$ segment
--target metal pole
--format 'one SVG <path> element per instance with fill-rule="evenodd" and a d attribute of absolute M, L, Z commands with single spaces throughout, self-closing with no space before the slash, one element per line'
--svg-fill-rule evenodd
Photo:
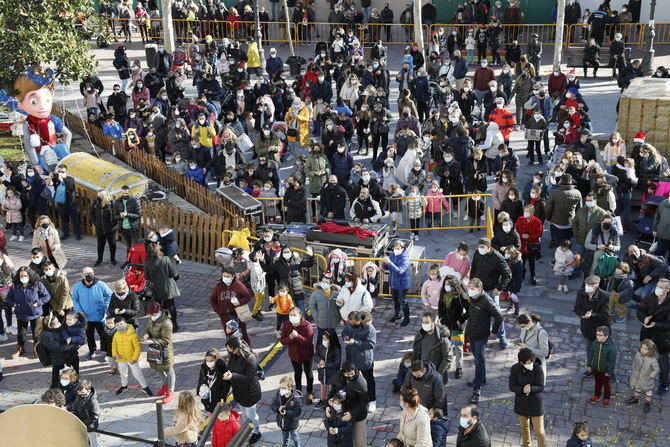
<path fill-rule="evenodd" d="M 157 439 L 156 443 L 158 447 L 164 447 L 165 445 L 164 425 L 163 410 L 163 403 L 160 399 L 156 401 L 156 407 L 157 429 Z"/>
<path fill-rule="evenodd" d="M 173 23 L 171 8 L 172 4 L 172 0 L 161 0 L 162 12 L 163 38 L 165 48 L 168 53 L 173 53 L 176 47 L 175 44 L 174 28 Z"/>
<path fill-rule="evenodd" d="M 257 45 L 261 64 L 261 76 L 267 75 L 266 68 L 266 63 L 262 41 L 262 28 L 260 22 L 259 13 L 260 7 L 259 0 L 255 0 L 255 4 L 254 8 L 255 12 L 256 40 Z"/>
<path fill-rule="evenodd" d="M 563 45 L 565 16 L 566 0 L 558 0 L 557 13 L 556 27 L 555 32 L 554 53 L 553 58 L 553 71 L 555 72 L 560 71 L 561 62 Z"/>
<path fill-rule="evenodd" d="M 287 0 L 283 0 L 283 5 L 286 18 L 286 27 L 288 36 L 288 40 L 291 56 L 295 56 L 295 54 L 292 37 L 291 34 L 290 23 L 289 8 L 288 10 Z"/>
<path fill-rule="evenodd" d="M 227 447 L 242 447 L 247 445 L 247 441 L 252 431 L 252 424 L 246 420 L 246 424 L 245 422 L 238 431 L 230 441 Z"/>
<path fill-rule="evenodd" d="M 206 427 L 202 433 L 199 440 L 196 445 L 196 447 L 203 447 L 205 444 L 211 432 L 212 428 L 218 417 L 221 411 L 221 402 L 219 402 L 210 416 L 209 421 Z M 259 2 L 256 0 L 256 4 Z"/>
<path fill-rule="evenodd" d="M 423 34 L 422 27 L 422 16 L 421 12 L 422 4 L 422 0 L 414 0 L 414 11 L 413 15 L 414 21 L 414 28 L 415 40 L 421 53 L 425 59 L 424 44 Z"/>
<path fill-rule="evenodd" d="M 656 0 L 651 0 L 650 7 L 650 11 L 648 29 L 648 34 L 649 44 L 648 48 L 644 52 L 642 61 L 641 65 L 642 71 L 645 76 L 650 76 L 654 67 L 654 61 L 655 51 L 653 45 L 654 45 L 655 31 L 655 19 L 654 21 L 655 14 Z"/>

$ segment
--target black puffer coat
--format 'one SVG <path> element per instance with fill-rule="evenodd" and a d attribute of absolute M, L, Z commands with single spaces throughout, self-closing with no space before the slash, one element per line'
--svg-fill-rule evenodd
<path fill-rule="evenodd" d="M 225 363 L 222 359 L 218 359 L 215 363 L 214 368 L 211 369 L 203 362 L 200 367 L 197 391 L 201 396 L 205 389 L 209 391 L 206 397 L 201 397 L 201 401 L 208 412 L 212 412 L 219 401 L 226 398 L 230 389 L 230 381 L 223 380 L 222 376 L 228 369 Z M 200 388 L 204 386 L 206 388 Z"/>
<path fill-rule="evenodd" d="M 61 366 L 65 364 L 67 353 L 76 350 L 76 345 L 74 344 L 68 345 L 63 338 L 62 333 L 60 328 L 47 328 L 40 334 L 40 343 L 46 348 L 50 355 L 52 365 Z"/>
<path fill-rule="evenodd" d="M 232 373 L 232 378 L 230 382 L 235 399 L 242 407 L 250 407 L 259 402 L 262 396 L 261 388 L 257 373 L 258 365 L 256 355 L 241 348 L 238 354 L 231 354 L 228 364 L 228 368 Z"/>
<path fill-rule="evenodd" d="M 595 339 L 596 329 L 600 326 L 609 326 L 609 296 L 603 289 L 597 289 L 592 298 L 588 296 L 582 287 L 577 293 L 576 301 L 573 310 L 580 319 L 580 326 L 582 335 L 587 338 L 591 339 Z M 580 318 L 589 311 L 593 312 L 589 319 Z"/>
<path fill-rule="evenodd" d="M 517 362 L 510 368 L 509 385 L 510 391 L 515 394 L 514 401 L 514 412 L 518 415 L 529 417 L 544 416 L 544 411 L 542 393 L 544 389 L 544 374 L 541 365 L 540 359 L 536 359 L 531 372 L 525 366 Z M 524 393 L 523 389 L 526 385 L 530 385 L 531 389 L 529 394 Z"/>
<path fill-rule="evenodd" d="M 81 420 L 86 425 L 88 432 L 98 428 L 98 423 L 101 411 L 95 391 L 95 388 L 91 388 L 91 392 L 86 396 L 82 396 L 78 394 L 72 406 L 71 412 Z"/>
<path fill-rule="evenodd" d="M 498 307 L 490 296 L 483 291 L 481 294 L 471 300 L 469 307 L 469 314 L 465 334 L 471 341 L 477 341 L 487 339 L 491 332 L 497 333 L 502 325 L 503 318 Z M 494 318 L 493 326 L 491 326 L 491 319 Z"/>

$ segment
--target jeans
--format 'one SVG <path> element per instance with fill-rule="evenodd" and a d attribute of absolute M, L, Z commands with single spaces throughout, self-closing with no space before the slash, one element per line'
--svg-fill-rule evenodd
<path fill-rule="evenodd" d="M 312 368 L 312 359 L 302 362 L 298 362 L 291 360 L 294 372 L 294 379 L 296 386 L 296 390 L 302 391 L 302 373 L 304 369 L 307 384 L 306 389 L 308 394 L 313 394 L 313 382 L 314 380 Z"/>
<path fill-rule="evenodd" d="M 163 385 L 167 386 L 170 392 L 174 392 L 176 379 L 176 375 L 173 367 L 172 367 L 167 371 L 160 371 Z"/>
<path fill-rule="evenodd" d="M 125 241 L 127 247 L 127 251 L 129 251 L 131 247 L 137 238 L 137 233 L 138 233 L 136 229 L 126 229 L 122 228 L 120 231 L 124 241 Z"/>
<path fill-rule="evenodd" d="M 24 225 L 23 221 L 18 223 L 13 223 L 9 225 L 11 225 L 12 235 L 17 236 L 23 236 L 24 234 Z"/>
<path fill-rule="evenodd" d="M 363 7 L 361 8 L 363 12 L 364 16 L 364 22 L 367 23 L 370 17 L 372 7 L 370 6 L 366 7 Z"/>
<path fill-rule="evenodd" d="M 63 237 L 69 235 L 69 228 L 70 218 L 72 221 L 73 232 L 77 238 L 81 236 L 79 216 L 77 206 L 75 205 L 68 206 L 67 204 L 57 204 L 58 211 L 60 219 L 60 226 L 63 233 Z"/>
<path fill-rule="evenodd" d="M 538 447 L 545 447 L 545 440 L 544 417 L 542 416 L 526 417 L 528 416 L 517 415 L 519 420 L 522 440 L 524 447 L 530 447 L 532 446 L 530 427 L 531 421 L 536 435 Z"/>
<path fill-rule="evenodd" d="M 86 327 L 86 335 L 89 353 L 94 353 L 96 350 L 95 331 L 97 331 L 99 336 L 100 340 L 103 340 L 105 336 L 104 329 L 104 323 L 99 321 L 88 321 Z"/>
<path fill-rule="evenodd" d="M 283 447 L 288 447 L 291 445 L 294 447 L 300 447 L 300 440 L 298 430 L 294 429 L 295 430 L 281 430 L 283 443 L 282 444 Z"/>
<path fill-rule="evenodd" d="M 17 341 L 19 346 L 24 346 L 25 344 L 26 333 L 28 325 L 30 325 L 33 338 L 35 342 L 35 332 L 37 324 L 37 318 L 29 321 L 25 321 L 17 320 L 18 328 L 17 337 Z"/>
<path fill-rule="evenodd" d="M 141 368 L 138 362 L 133 363 L 121 361 L 118 361 L 118 371 L 120 376 L 121 382 L 121 386 L 128 386 L 128 371 L 130 370 L 135 378 L 143 389 L 147 387 L 147 383 Z"/>
<path fill-rule="evenodd" d="M 486 381 L 485 351 L 488 343 L 488 339 L 484 339 L 480 340 L 470 340 L 470 347 L 474 358 L 475 368 L 475 376 L 473 382 L 473 392 L 479 394 L 482 386 Z"/>
<path fill-rule="evenodd" d="M 639 302 L 654 291 L 657 283 L 651 280 L 650 282 L 639 287 L 634 290 L 634 298 Z"/>
<path fill-rule="evenodd" d="M 246 417 L 250 420 L 253 425 L 253 433 L 260 433 L 260 422 L 259 417 L 257 413 L 256 405 L 255 404 L 250 407 L 241 407 Z"/>
<path fill-rule="evenodd" d="M 631 192 L 629 192 L 620 194 L 617 203 L 617 207 L 615 211 L 615 215 L 621 216 L 623 227 L 627 228 L 631 227 L 630 219 L 630 215 L 631 201 L 632 196 Z"/>
<path fill-rule="evenodd" d="M 280 14 L 280 10 L 281 6 L 279 1 L 272 1 L 270 2 L 271 6 L 271 21 L 276 21 Z"/>
<path fill-rule="evenodd" d="M 535 278 L 535 262 L 537 258 L 538 253 L 530 253 L 522 255 L 522 257 L 523 263 L 525 268 L 526 262 L 528 262 L 529 267 L 529 271 L 531 278 Z"/>
<path fill-rule="evenodd" d="M 391 289 L 391 293 L 393 298 L 394 304 L 395 315 L 400 315 L 400 311 L 402 310 L 404 317 L 408 319 L 409 317 L 409 307 L 406 296 L 407 292 L 407 289 L 400 290 L 396 289 Z"/>

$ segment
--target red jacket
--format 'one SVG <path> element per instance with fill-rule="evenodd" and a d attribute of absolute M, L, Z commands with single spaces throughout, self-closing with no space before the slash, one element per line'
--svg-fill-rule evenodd
<path fill-rule="evenodd" d="M 229 419 L 226 421 L 222 421 L 217 418 L 212 429 L 212 447 L 226 447 L 235 434 L 239 431 L 241 427 L 239 421 L 240 414 L 235 411 L 231 411 Z"/>
<path fill-rule="evenodd" d="M 250 301 L 251 296 L 246 286 L 235 278 L 230 286 L 226 286 L 220 279 L 216 284 L 209 298 L 210 304 L 213 310 L 221 317 L 227 317 L 236 316 L 235 306 L 232 302 L 232 298 L 236 298 L 239 302 L 238 306 L 246 304 Z"/>
<path fill-rule="evenodd" d="M 541 220 L 534 216 L 531 216 L 529 220 L 522 216 L 517 221 L 515 226 L 516 230 L 519 235 L 521 243 L 521 254 L 528 254 L 527 243 L 538 243 L 543 233 L 543 226 Z M 529 235 L 528 239 L 523 238 L 524 233 Z"/>
<path fill-rule="evenodd" d="M 500 132 L 501 132 L 505 141 L 509 141 L 509 136 L 514 129 L 515 125 L 517 124 L 513 113 L 506 108 L 499 109 L 497 108 L 490 113 L 488 120 L 490 122 L 495 122 L 498 124 Z"/>
<path fill-rule="evenodd" d="M 298 326 L 294 326 L 290 321 L 285 321 L 281 328 L 281 334 L 280 341 L 283 345 L 288 346 L 288 354 L 290 359 L 295 362 L 304 362 L 313 358 L 315 351 L 313 341 L 313 328 L 310 322 L 302 318 Z M 292 339 L 289 336 L 294 329 L 298 335 Z"/>
<path fill-rule="evenodd" d="M 489 67 L 480 67 L 475 70 L 474 77 L 474 89 L 481 91 L 489 91 L 489 82 L 496 79 L 494 70 Z"/>

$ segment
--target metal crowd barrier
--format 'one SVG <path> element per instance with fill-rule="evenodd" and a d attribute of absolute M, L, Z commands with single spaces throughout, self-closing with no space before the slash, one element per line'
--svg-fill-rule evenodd
<path fill-rule="evenodd" d="M 640 49 L 644 48 L 646 29 L 647 25 L 636 23 L 623 23 L 616 25 L 606 25 L 603 36 L 603 46 L 608 46 L 610 41 L 614 40 L 614 34 L 619 33 L 623 34 L 623 40 L 626 45 L 631 47 L 636 46 Z M 569 27 L 565 40 L 567 44 L 572 46 L 579 45 L 586 45 L 591 35 L 592 30 L 590 24 L 574 24 Z M 656 39 L 656 43 L 670 43 L 670 28 L 667 23 L 658 23 L 655 28 L 658 37 L 660 29 L 663 34 L 663 38 L 668 42 L 660 42 Z"/>

